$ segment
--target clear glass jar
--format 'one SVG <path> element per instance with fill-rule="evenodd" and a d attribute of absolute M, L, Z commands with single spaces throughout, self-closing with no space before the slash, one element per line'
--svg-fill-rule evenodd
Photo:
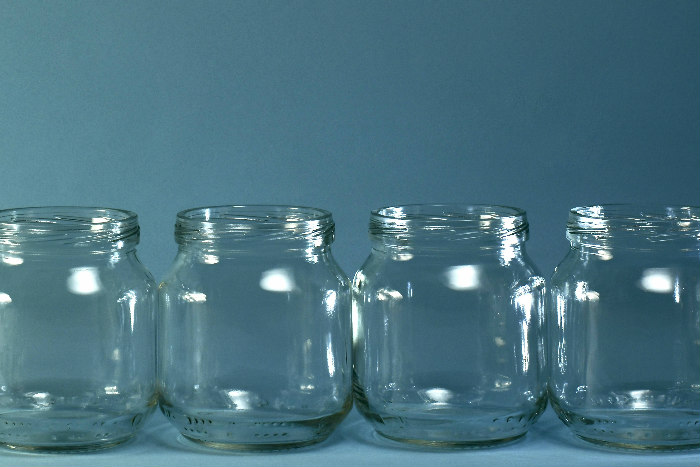
<path fill-rule="evenodd" d="M 570 213 L 567 228 L 571 249 L 556 269 L 551 282 L 550 320 L 551 368 L 550 392 L 552 404 L 561 419 L 581 438 L 600 444 L 634 448 L 670 449 L 700 446 L 700 207 L 653 207 L 622 205 L 575 207 Z"/>
<path fill-rule="evenodd" d="M 186 210 L 177 215 L 175 235 L 179 248 L 174 264 L 161 285 L 161 315 L 159 327 L 159 381 L 162 411 L 186 438 L 214 448 L 251 449 L 274 449 L 312 444 L 325 439 L 351 409 L 351 330 L 349 282 L 331 255 L 330 246 L 334 237 L 334 223 L 329 212 L 314 208 L 283 206 L 219 206 Z"/>
<path fill-rule="evenodd" d="M 139 238 L 139 227 L 136 213 L 115 209 L 76 207 L 41 207 L 0 210 L 0 443 L 12 448 L 35 450 L 88 450 L 111 446 L 131 438 L 155 406 L 155 312 L 156 288 L 153 278 L 135 256 Z"/>
<path fill-rule="evenodd" d="M 526 255 L 524 245 L 528 231 L 525 212 L 517 208 L 483 205 L 408 205 L 382 208 L 371 213 L 369 230 L 372 243 L 371 254 L 354 278 L 353 295 L 354 354 L 355 376 L 354 385 L 356 405 L 380 434 L 390 439 L 425 445 L 450 447 L 488 445 L 512 440 L 524 435 L 546 405 L 543 365 L 542 317 L 544 282 Z"/>

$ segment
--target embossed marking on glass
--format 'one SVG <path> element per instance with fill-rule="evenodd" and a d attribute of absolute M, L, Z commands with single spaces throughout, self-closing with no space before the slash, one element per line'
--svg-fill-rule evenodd
<path fill-rule="evenodd" d="M 136 214 L 116 209 L 77 207 L 43 207 L 0 210 L 0 443 L 12 448 L 43 450 L 87 450 L 112 446 L 131 437 L 155 406 L 155 311 L 156 289 L 153 279 L 137 258 L 135 249 L 139 239 L 139 227 Z"/>
<path fill-rule="evenodd" d="M 349 282 L 331 255 L 330 246 L 335 231 L 330 212 L 312 208 L 279 206 L 221 206 L 183 211 L 177 215 L 176 234 L 179 250 L 173 266 L 161 285 L 161 319 L 159 327 L 159 374 L 162 411 L 186 438 L 211 447 L 239 449 L 273 449 L 311 444 L 325 439 L 351 408 L 351 335 Z"/>
<path fill-rule="evenodd" d="M 580 438 L 600 444 L 641 449 L 674 449 L 700 446 L 700 208 L 615 205 L 576 207 L 570 213 L 566 232 L 572 248 L 557 268 L 552 278 L 550 309 L 551 374 L 550 389 L 552 404 L 561 418 Z"/>
<path fill-rule="evenodd" d="M 546 405 L 543 377 L 543 342 L 541 333 L 544 282 L 525 254 L 524 243 L 528 230 L 525 212 L 515 208 L 481 205 L 409 205 L 383 208 L 372 212 L 369 228 L 373 251 L 355 276 L 353 290 L 354 358 L 355 371 L 354 386 L 357 407 L 381 435 L 391 439 L 426 445 L 451 447 L 487 445 L 512 440 L 524 435 Z"/>

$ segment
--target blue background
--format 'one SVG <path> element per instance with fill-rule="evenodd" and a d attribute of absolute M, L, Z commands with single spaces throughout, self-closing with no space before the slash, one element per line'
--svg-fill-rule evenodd
<path fill-rule="evenodd" d="M 92 205 L 128 208 L 140 214 L 142 230 L 141 258 L 159 280 L 177 251 L 172 235 L 176 211 L 201 205 L 271 203 L 311 205 L 332 210 L 338 226 L 334 254 L 350 277 L 370 250 L 366 232 L 370 209 L 397 203 L 452 202 L 507 204 L 527 209 L 531 225 L 530 254 L 547 278 L 567 250 L 564 227 L 569 207 L 615 201 L 700 205 L 700 3 L 696 1 L 290 1 L 0 1 L 0 208 L 40 205 Z"/>
<path fill-rule="evenodd" d="M 123 207 L 139 213 L 142 227 L 141 259 L 160 279 L 177 251 L 172 234 L 176 211 L 200 205 L 264 203 L 302 204 L 331 209 L 338 225 L 334 254 L 350 277 L 370 251 L 366 231 L 370 210 L 387 204 L 435 202 L 499 203 L 526 208 L 531 222 L 530 253 L 546 277 L 567 250 L 564 227 L 569 207 L 606 202 L 700 203 L 700 2 L 694 1 L 437 1 L 146 1 L 142 2 L 94 1 L 46 2 L 0 0 L 0 208 L 55 204 Z"/>

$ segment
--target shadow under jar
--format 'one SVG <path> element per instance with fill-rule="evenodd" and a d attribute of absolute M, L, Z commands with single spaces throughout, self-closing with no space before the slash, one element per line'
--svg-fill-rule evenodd
<path fill-rule="evenodd" d="M 354 278 L 353 293 L 354 349 L 354 389 L 357 407 L 381 435 L 394 440 L 439 447 L 476 447 L 506 442 L 523 436 L 546 406 L 542 359 L 543 349 L 542 328 L 544 283 L 525 253 L 524 244 L 528 230 L 525 212 L 517 208 L 483 205 L 407 205 L 383 208 L 372 212 L 369 229 L 372 246 L 371 254 Z"/>
<path fill-rule="evenodd" d="M 551 281 L 550 322 L 551 365 L 550 394 L 552 404 L 561 419 L 581 438 L 598 444 L 637 449 L 679 449 L 700 446 L 700 208 L 620 205 L 604 205 L 573 208 L 568 216 L 567 235 L 572 248 L 556 269 Z"/>
<path fill-rule="evenodd" d="M 0 210 L 0 443 L 11 448 L 31 450 L 88 450 L 108 447 L 129 439 L 138 429 L 155 406 L 155 312 L 156 288 L 154 280 L 137 258 L 135 249 L 140 237 L 136 213 L 116 209 L 77 207 L 40 207 Z"/>
<path fill-rule="evenodd" d="M 334 234 L 334 224 L 330 212 L 314 208 L 283 206 L 219 206 L 183 211 L 177 215 L 175 235 L 179 248 L 174 264 L 161 285 L 161 315 L 159 327 L 159 379 L 162 411 L 186 438 L 214 448 L 260 450 L 304 446 L 324 440 L 351 409 L 351 335 L 349 282 L 331 255 L 330 247 Z"/>

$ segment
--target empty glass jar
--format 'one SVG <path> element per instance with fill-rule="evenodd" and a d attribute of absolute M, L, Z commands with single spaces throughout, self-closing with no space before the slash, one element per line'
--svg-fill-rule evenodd
<path fill-rule="evenodd" d="M 107 447 L 124 441 L 132 436 L 155 405 L 155 282 L 136 257 L 136 246 L 139 240 L 139 228 L 136 213 L 115 209 L 76 207 L 44 207 L 0 210 L 0 443 L 12 448 L 44 450 L 81 450 Z"/>
<path fill-rule="evenodd" d="M 175 235 L 179 250 L 173 266 L 161 285 L 161 315 L 159 327 L 159 380 L 162 411 L 186 438 L 211 447 L 242 449 L 273 449 L 307 445 L 326 439 L 351 408 L 351 327 L 349 282 L 331 255 L 330 245 L 334 237 L 334 223 L 329 212 L 314 208 L 283 206 L 220 206 L 186 210 L 177 215 Z"/>
<path fill-rule="evenodd" d="M 665 449 L 696 447 L 700 445 L 700 208 L 615 205 L 576 207 L 570 213 L 567 228 L 571 249 L 554 273 L 551 283 L 551 372 L 550 391 L 552 404 L 563 421 L 581 438 L 600 444 L 634 448 Z"/>
<path fill-rule="evenodd" d="M 546 406 L 543 363 L 542 317 L 544 282 L 526 255 L 524 245 L 529 230 L 525 212 L 517 208 L 483 205 L 407 205 L 382 208 L 371 213 L 369 230 L 372 243 L 372 253 L 355 276 L 353 290 L 354 357 L 355 373 L 354 387 L 357 407 L 381 435 L 394 440 L 433 446 L 478 446 L 510 441 L 523 435 Z"/>

